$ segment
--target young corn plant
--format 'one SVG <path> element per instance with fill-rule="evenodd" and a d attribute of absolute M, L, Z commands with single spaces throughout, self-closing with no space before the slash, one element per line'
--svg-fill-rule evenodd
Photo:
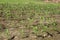
<path fill-rule="evenodd" d="M 56 28 L 57 24 L 58 23 L 54 22 L 52 23 L 53 29 L 53 30 L 57 30 L 57 26 Z"/>
<path fill-rule="evenodd" d="M 38 27 L 37 26 L 33 26 L 32 29 L 35 34 L 39 33 L 38 32 Z"/>
<path fill-rule="evenodd" d="M 5 29 L 5 33 L 7 38 L 11 37 L 10 36 L 9 34 L 9 30 L 7 29 Z"/>
<path fill-rule="evenodd" d="M 42 26 L 42 32 L 46 32 L 48 30 L 48 26 Z"/>
<path fill-rule="evenodd" d="M 24 37 L 24 29 L 23 29 L 19 30 L 19 31 L 21 35 L 19 36 Z"/>

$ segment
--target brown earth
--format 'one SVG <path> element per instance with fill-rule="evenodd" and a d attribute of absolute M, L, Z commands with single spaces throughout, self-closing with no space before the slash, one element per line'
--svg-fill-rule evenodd
<path fill-rule="evenodd" d="M 27 28 L 27 27 L 25 27 L 24 25 L 19 25 L 19 22 L 17 20 L 12 20 L 12 21 L 11 20 L 0 19 L 0 24 L 2 24 L 2 27 L 1 30 L 0 30 L 2 33 L 0 33 L 0 40 L 60 40 L 60 32 L 57 32 L 60 31 L 60 15 L 52 15 L 51 17 L 53 17 L 56 18 L 56 20 L 58 24 L 57 24 L 58 31 L 50 30 L 50 31 L 48 31 L 48 33 L 44 32 L 42 33 L 40 32 L 38 34 L 34 34 L 34 33 L 33 34 L 31 28 Z M 8 35 L 6 33 L 4 33 L 5 29 L 8 28 L 9 32 Z M 24 30 L 24 32 L 22 33 L 20 31 L 22 30 L 23 31 Z M 14 27 L 11 27 L 11 26 L 14 26 Z M 11 23 L 13 23 L 12 25 Z M 49 34 L 48 36 L 47 34 Z M 52 27 L 49 27 L 52 28 Z M 15 25 L 15 26 L 14 25 Z M 50 25 L 51 26 L 51 25 Z M 8 27 L 9 26 L 9 27 Z"/>

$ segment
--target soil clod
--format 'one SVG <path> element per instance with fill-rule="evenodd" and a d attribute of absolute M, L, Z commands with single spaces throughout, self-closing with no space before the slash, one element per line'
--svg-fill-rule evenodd
<path fill-rule="evenodd" d="M 47 31 L 47 35 L 53 37 L 53 35 L 48 32 Z"/>
<path fill-rule="evenodd" d="M 28 36 L 22 37 L 24 38 L 28 38 L 30 36 L 26 35 Z"/>
<path fill-rule="evenodd" d="M 39 37 L 43 38 L 45 37 L 41 35 L 37 35 L 37 37 Z"/>
<path fill-rule="evenodd" d="M 7 40 L 12 40 L 16 37 L 14 36 L 9 39 Z"/>
<path fill-rule="evenodd" d="M 60 34 L 60 31 L 56 30 L 54 30 L 58 33 L 56 34 Z"/>

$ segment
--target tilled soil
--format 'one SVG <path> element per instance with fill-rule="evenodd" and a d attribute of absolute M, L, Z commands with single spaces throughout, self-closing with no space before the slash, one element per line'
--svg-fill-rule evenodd
<path fill-rule="evenodd" d="M 0 24 L 2 24 L 2 28 L 0 28 L 1 33 L 0 33 L 0 40 L 60 40 L 60 21 L 59 20 L 60 20 L 60 17 L 59 17 L 60 15 L 54 15 L 50 17 L 53 17 L 54 16 L 54 18 L 56 18 L 57 23 L 58 23 L 56 27 L 57 27 L 57 30 L 50 30 L 51 31 L 43 32 L 41 33 L 41 32 L 38 33 L 37 34 L 34 33 L 29 26 L 29 28 L 24 26 L 24 25 L 19 25 L 19 22 L 17 20 L 13 20 L 13 21 L 5 20 L 3 21 L 3 19 L 1 19 Z M 11 27 L 11 26 L 15 25 L 14 27 Z M 10 22 L 12 22 L 13 24 L 11 25 L 11 23 Z M 52 28 L 52 27 L 49 27 L 49 28 Z M 5 32 L 6 29 L 6 32 Z M 50 26 L 52 26 L 50 25 Z M 8 27 L 8 26 L 10 26 Z M 23 31 L 21 32 L 21 31 Z M 40 30 L 40 29 L 39 29 Z M 8 33 L 9 32 L 9 33 Z M 23 32 L 23 33 L 22 33 Z"/>

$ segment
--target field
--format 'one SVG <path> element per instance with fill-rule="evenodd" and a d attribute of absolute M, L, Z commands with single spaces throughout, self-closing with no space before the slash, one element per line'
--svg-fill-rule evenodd
<path fill-rule="evenodd" d="M 54 3 L 50 2 L 48 3 L 41 1 L 34 0 L 36 1 L 33 0 L 29 0 L 31 1 L 27 0 L 13 0 L 15 1 L 11 0 L 10 1 L 8 0 L 0 0 L 0 40 L 60 40 L 60 3 Z"/>

